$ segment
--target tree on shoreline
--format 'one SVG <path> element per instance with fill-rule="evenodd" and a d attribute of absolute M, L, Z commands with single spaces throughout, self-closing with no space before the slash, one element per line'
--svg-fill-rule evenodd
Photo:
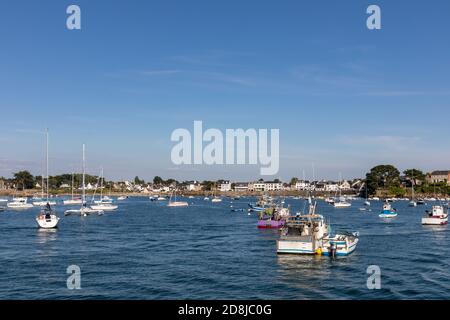
<path fill-rule="evenodd" d="M 392 165 L 380 165 L 371 169 L 371 170 L 366 176 L 366 183 L 367 193 L 370 195 L 375 195 L 378 189 L 382 188 L 385 189 L 389 189 L 395 187 L 400 187 L 400 171 Z"/>
<path fill-rule="evenodd" d="M 28 189 L 33 189 L 34 185 L 34 178 L 32 174 L 28 171 L 24 170 L 26 171 L 20 171 L 16 173 L 13 174 L 13 180 L 16 185 L 17 189 L 23 190 Z"/>

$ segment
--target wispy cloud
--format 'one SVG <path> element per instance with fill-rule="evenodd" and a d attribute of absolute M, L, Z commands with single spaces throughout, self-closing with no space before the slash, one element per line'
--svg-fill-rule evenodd
<path fill-rule="evenodd" d="M 169 70 L 146 70 L 138 71 L 139 74 L 147 76 L 161 76 L 178 74 L 182 72 L 182 70 L 171 69 Z"/>

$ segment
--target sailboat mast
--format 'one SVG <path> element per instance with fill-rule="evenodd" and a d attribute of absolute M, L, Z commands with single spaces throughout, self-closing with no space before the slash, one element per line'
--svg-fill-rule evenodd
<path fill-rule="evenodd" d="M 83 151 L 82 156 L 83 160 L 82 165 L 82 172 L 83 170 L 82 177 L 82 206 L 86 205 L 85 204 L 85 144 L 83 144 Z"/>
<path fill-rule="evenodd" d="M 74 200 L 74 172 L 72 172 L 72 192 L 71 190 L 72 194 L 72 200 Z"/>
<path fill-rule="evenodd" d="M 49 154 L 48 146 L 49 138 L 48 131 L 48 127 L 46 130 L 46 176 L 47 184 L 46 182 L 47 194 L 46 192 L 47 204 L 49 201 L 49 162 L 48 164 L 49 160 L 48 154 Z"/>

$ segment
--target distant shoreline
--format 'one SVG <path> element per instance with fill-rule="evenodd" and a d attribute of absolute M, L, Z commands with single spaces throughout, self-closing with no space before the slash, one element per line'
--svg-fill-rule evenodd
<path fill-rule="evenodd" d="M 308 197 L 311 193 L 308 191 L 285 191 L 255 192 L 223 192 L 215 191 L 214 195 L 226 197 L 256 197 L 264 195 L 287 197 Z M 21 191 L 8 189 L 4 190 L 0 190 L 0 196 L 19 197 L 29 197 L 38 196 L 42 193 L 40 189 L 33 189 Z M 122 196 L 135 197 L 149 197 L 158 195 L 161 196 L 169 196 L 172 194 L 165 192 L 161 193 L 151 192 L 147 193 L 131 192 L 108 192 L 102 193 L 106 196 L 118 197 Z M 195 192 L 191 191 L 186 191 L 182 192 L 178 191 L 177 194 L 180 196 L 186 196 L 209 197 L 213 195 L 213 191 L 199 191 Z M 71 192 L 55 190 L 51 190 L 49 195 L 60 197 L 71 197 Z M 314 196 L 320 198 L 332 197 L 336 194 L 328 192 L 318 191 L 313 193 Z M 447 195 L 426 194 L 416 193 L 414 198 L 439 197 L 449 198 Z M 382 199 L 397 197 L 394 195 L 389 195 L 381 193 L 376 196 Z M 359 195 L 353 191 L 342 192 L 343 195 L 358 197 Z M 93 190 L 86 192 L 86 197 L 92 197 L 94 194 Z M 81 193 L 75 193 L 74 197 L 80 197 Z M 94 195 L 99 196 L 100 192 L 97 191 Z M 411 195 L 405 195 L 405 198 L 411 198 Z"/>

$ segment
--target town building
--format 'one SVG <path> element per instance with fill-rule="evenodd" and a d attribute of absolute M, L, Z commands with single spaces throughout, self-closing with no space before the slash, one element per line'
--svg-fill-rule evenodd
<path fill-rule="evenodd" d="M 237 192 L 247 192 L 249 189 L 249 183 L 245 182 L 237 182 L 239 183 L 235 183 L 234 187 L 234 191 Z"/>
<path fill-rule="evenodd" d="M 446 171 L 435 171 L 428 174 L 427 173 L 426 179 L 428 183 L 440 183 L 444 182 L 448 184 L 446 185 L 450 185 L 450 170 Z"/>
<path fill-rule="evenodd" d="M 221 192 L 228 192 L 232 190 L 231 183 L 230 181 L 221 181 L 218 186 L 218 190 Z"/>

